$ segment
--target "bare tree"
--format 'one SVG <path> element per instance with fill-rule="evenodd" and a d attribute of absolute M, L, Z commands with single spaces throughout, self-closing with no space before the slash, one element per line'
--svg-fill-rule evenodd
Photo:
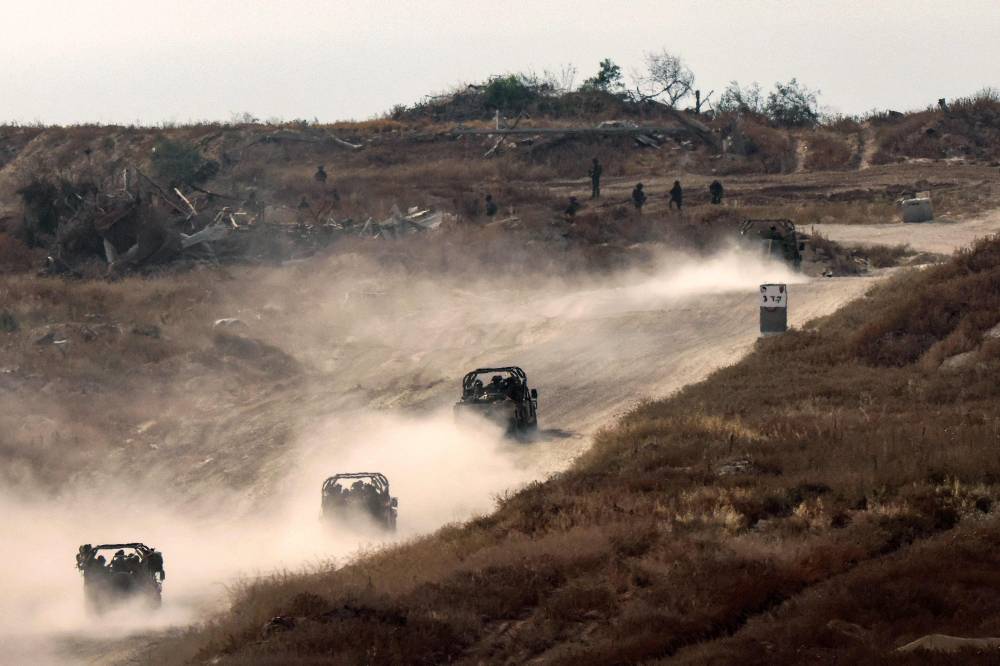
<path fill-rule="evenodd" d="M 635 90 L 632 96 L 636 101 L 658 100 L 675 109 L 677 104 L 693 92 L 695 79 L 694 75 L 681 58 L 663 50 L 659 52 L 650 52 L 645 55 L 645 71 L 634 75 L 635 83 Z"/>
<path fill-rule="evenodd" d="M 542 78 L 545 83 L 552 86 L 552 89 L 558 94 L 563 94 L 574 91 L 575 85 L 575 81 L 577 73 L 577 68 L 571 64 L 565 64 L 560 67 L 559 71 L 553 72 L 548 70 L 544 70 Z"/>

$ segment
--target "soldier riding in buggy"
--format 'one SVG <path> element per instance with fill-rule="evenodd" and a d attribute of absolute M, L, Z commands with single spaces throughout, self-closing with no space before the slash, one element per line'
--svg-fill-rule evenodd
<path fill-rule="evenodd" d="M 467 413 L 480 414 L 506 428 L 508 434 L 523 433 L 537 429 L 537 390 L 529 388 L 526 374 L 520 367 L 480 368 L 466 374 L 462 383 L 462 396 L 455 406 L 455 413 L 458 418 Z M 488 382 L 483 382 L 486 377 L 490 378 Z"/>
<path fill-rule="evenodd" d="M 125 543 L 123 544 L 81 545 L 76 556 L 76 567 L 83 574 L 85 594 L 88 607 L 93 612 L 101 613 L 116 605 L 131 599 L 139 599 L 149 608 L 157 608 L 161 605 L 162 584 L 165 577 L 162 553 L 141 543 Z M 109 563 L 105 555 L 112 556 Z"/>
<path fill-rule="evenodd" d="M 325 520 L 348 520 L 355 514 L 367 515 L 385 530 L 395 530 L 397 514 L 398 500 L 390 494 L 389 482 L 382 473 L 359 472 L 338 474 L 328 478 L 324 483 L 322 489 L 322 515 Z"/>

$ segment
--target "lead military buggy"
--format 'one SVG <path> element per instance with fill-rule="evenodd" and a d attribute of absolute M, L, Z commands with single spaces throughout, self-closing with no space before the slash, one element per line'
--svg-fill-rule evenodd
<path fill-rule="evenodd" d="M 83 574 L 85 595 L 88 609 L 97 613 L 102 613 L 114 606 L 133 599 L 141 600 L 147 608 L 158 608 L 161 604 L 162 584 L 165 577 L 162 553 L 142 543 L 132 543 L 91 545 L 85 544 L 80 546 L 76 558 L 76 567 Z"/>
<path fill-rule="evenodd" d="M 515 434 L 537 429 L 537 390 L 529 387 L 526 374 L 521 368 L 512 366 L 496 368 L 479 368 L 468 373 L 464 376 L 462 384 L 462 396 L 455 406 L 455 411 L 457 418 L 469 413 L 482 415 L 506 428 L 508 433 Z"/>
<path fill-rule="evenodd" d="M 388 479 L 381 473 L 358 472 L 337 474 L 328 478 L 323 484 L 321 502 L 323 518 L 327 520 L 348 519 L 354 514 L 368 515 L 380 526 L 388 530 L 395 530 L 398 510 L 398 499 L 391 496 Z"/>

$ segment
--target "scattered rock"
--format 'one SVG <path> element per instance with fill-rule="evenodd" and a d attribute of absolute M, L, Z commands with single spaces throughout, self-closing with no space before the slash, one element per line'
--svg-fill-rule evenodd
<path fill-rule="evenodd" d="M 249 330 L 247 324 L 238 318 L 223 318 L 216 320 L 213 324 L 214 330 L 232 331 Z"/>
<path fill-rule="evenodd" d="M 288 631 L 294 629 L 297 623 L 297 618 L 289 616 L 275 616 L 264 625 L 261 633 L 263 638 L 267 638 L 277 633 Z"/>
<path fill-rule="evenodd" d="M 982 334 L 984 339 L 1000 339 L 1000 322 Z"/>
<path fill-rule="evenodd" d="M 143 434 L 157 424 L 157 421 L 153 420 L 150 420 L 143 423 L 136 427 L 136 434 Z"/>
<path fill-rule="evenodd" d="M 740 474 L 750 474 L 760 472 L 759 468 L 748 458 L 743 458 L 726 462 L 719 465 L 716 471 L 717 476 L 726 476 Z"/>
<path fill-rule="evenodd" d="M 897 648 L 896 652 L 912 652 L 918 650 L 925 650 L 933 652 L 954 653 L 963 650 L 974 650 L 978 652 L 997 650 L 1000 646 L 1000 638 L 969 638 L 957 637 L 940 634 L 932 634 L 920 638 Z"/>
<path fill-rule="evenodd" d="M 943 371 L 960 371 L 970 367 L 975 363 L 977 356 L 977 351 L 970 351 L 953 355 L 945 359 L 941 364 L 939 369 Z"/>
<path fill-rule="evenodd" d="M 70 341 L 62 334 L 54 331 L 50 331 L 41 337 L 35 340 L 35 345 L 43 346 L 52 345 L 62 345 L 66 344 Z"/>

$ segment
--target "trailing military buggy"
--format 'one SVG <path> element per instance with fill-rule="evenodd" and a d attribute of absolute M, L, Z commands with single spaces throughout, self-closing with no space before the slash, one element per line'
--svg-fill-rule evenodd
<path fill-rule="evenodd" d="M 462 396 L 455 406 L 455 411 L 457 418 L 467 414 L 479 414 L 505 427 L 509 435 L 527 432 L 537 428 L 537 390 L 529 387 L 525 372 L 520 367 L 502 367 L 500 368 L 482 368 L 471 371 L 464 376 L 462 384 Z"/>
<path fill-rule="evenodd" d="M 324 482 L 322 489 L 322 515 L 326 521 L 349 520 L 360 515 L 369 517 L 378 525 L 387 530 L 395 530 L 398 510 L 398 499 L 391 496 L 388 479 L 381 473 L 358 472 L 338 474 L 330 477 Z"/>
<path fill-rule="evenodd" d="M 81 545 L 76 556 L 76 567 L 83 575 L 86 602 L 89 610 L 100 614 L 115 606 L 131 600 L 138 600 L 148 608 L 155 609 L 161 605 L 162 586 L 165 576 L 162 553 L 142 543 L 126 543 L 122 544 Z"/>

